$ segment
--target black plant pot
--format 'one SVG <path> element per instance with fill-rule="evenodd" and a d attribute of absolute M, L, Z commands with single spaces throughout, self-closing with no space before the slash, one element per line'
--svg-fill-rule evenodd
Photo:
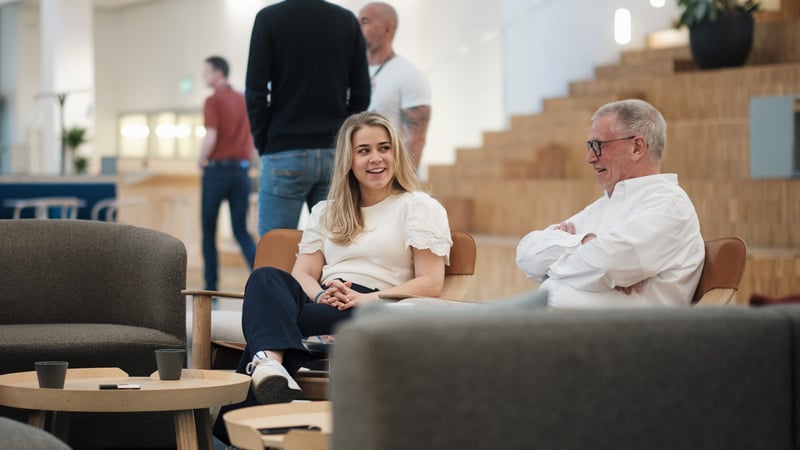
<path fill-rule="evenodd" d="M 754 27 L 754 20 L 752 15 L 722 15 L 714 22 L 703 22 L 690 28 L 690 46 L 693 57 L 697 65 L 702 69 L 711 69 L 725 67 L 736 67 L 744 64 L 752 47 Z"/>

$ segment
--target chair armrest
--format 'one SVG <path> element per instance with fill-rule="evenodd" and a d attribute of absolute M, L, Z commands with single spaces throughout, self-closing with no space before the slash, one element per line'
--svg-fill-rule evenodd
<path fill-rule="evenodd" d="M 714 288 L 707 291 L 693 306 L 723 306 L 735 304 L 737 289 L 729 288 Z"/>
<path fill-rule="evenodd" d="M 243 299 L 244 295 L 242 292 L 235 292 L 217 291 L 209 290 L 191 289 L 181 290 L 181 294 L 185 296 L 189 295 L 192 296 L 197 296 L 218 297 L 228 298 L 235 299 Z"/>
<path fill-rule="evenodd" d="M 418 296 L 410 294 L 379 294 L 378 298 L 382 300 L 393 301 L 397 301 L 406 299 L 411 298 L 416 298 L 420 296 Z"/>
<path fill-rule="evenodd" d="M 192 338 L 191 349 L 192 363 L 191 367 L 195 369 L 211 369 L 211 303 L 212 297 L 221 297 L 237 299 L 243 299 L 243 293 L 236 293 L 205 290 L 181 290 L 183 296 L 192 296 Z"/>
<path fill-rule="evenodd" d="M 406 300 L 423 299 L 425 304 L 435 304 L 437 300 L 441 300 L 442 302 L 453 303 L 459 303 L 472 304 L 485 303 L 480 301 L 468 300 L 461 298 L 430 297 L 425 297 L 408 294 L 381 294 L 377 298 L 389 302 L 393 302 Z"/>

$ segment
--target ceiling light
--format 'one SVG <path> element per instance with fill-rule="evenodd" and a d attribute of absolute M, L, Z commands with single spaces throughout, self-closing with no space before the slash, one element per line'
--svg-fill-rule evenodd
<path fill-rule="evenodd" d="M 619 44 L 624 45 L 630 43 L 631 39 L 631 15 L 629 10 L 625 8 L 619 8 L 615 11 L 614 30 L 615 41 Z"/>

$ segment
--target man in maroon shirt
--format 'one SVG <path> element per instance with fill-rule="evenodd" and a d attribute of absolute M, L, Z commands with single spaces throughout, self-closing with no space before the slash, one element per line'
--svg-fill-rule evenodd
<path fill-rule="evenodd" d="M 228 82 L 229 67 L 226 60 L 218 56 L 211 56 L 205 60 L 204 80 L 208 86 L 214 89 L 214 93 L 206 99 L 203 110 L 206 134 L 203 140 L 199 162 L 202 173 L 201 217 L 202 221 L 202 249 L 205 262 L 204 276 L 206 290 L 218 290 L 218 256 L 216 244 L 216 232 L 219 209 L 223 199 L 228 201 L 234 235 L 251 270 L 254 262 L 256 245 L 246 226 L 247 213 L 249 208 L 250 180 L 248 173 L 250 161 L 256 156 L 243 94 L 233 89 Z"/>

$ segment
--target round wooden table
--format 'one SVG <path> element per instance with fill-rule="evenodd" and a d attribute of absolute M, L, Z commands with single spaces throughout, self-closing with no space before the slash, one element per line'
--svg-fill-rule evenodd
<path fill-rule="evenodd" d="M 238 448 L 250 450 L 261 450 L 265 448 L 315 450 L 328 449 L 332 427 L 331 403 L 327 401 L 315 401 L 262 405 L 237 409 L 226 413 L 223 417 L 231 443 Z M 307 431 L 293 430 L 285 434 L 262 434 L 259 430 L 265 428 L 301 426 L 310 425 L 319 427 L 320 431 Z"/>
<path fill-rule="evenodd" d="M 157 371 L 149 377 L 130 377 L 119 368 L 89 368 L 85 369 L 68 369 L 64 389 L 39 389 L 35 371 L 0 375 L 0 405 L 32 410 L 29 420 L 29 424 L 43 429 L 47 412 L 141 412 L 174 411 L 174 422 L 178 449 L 213 448 L 209 410 L 210 407 L 236 403 L 245 399 L 250 385 L 250 377 L 227 371 L 184 369 L 180 380 L 168 381 L 159 380 Z M 100 384 L 136 384 L 141 387 L 137 390 L 99 390 Z"/>

